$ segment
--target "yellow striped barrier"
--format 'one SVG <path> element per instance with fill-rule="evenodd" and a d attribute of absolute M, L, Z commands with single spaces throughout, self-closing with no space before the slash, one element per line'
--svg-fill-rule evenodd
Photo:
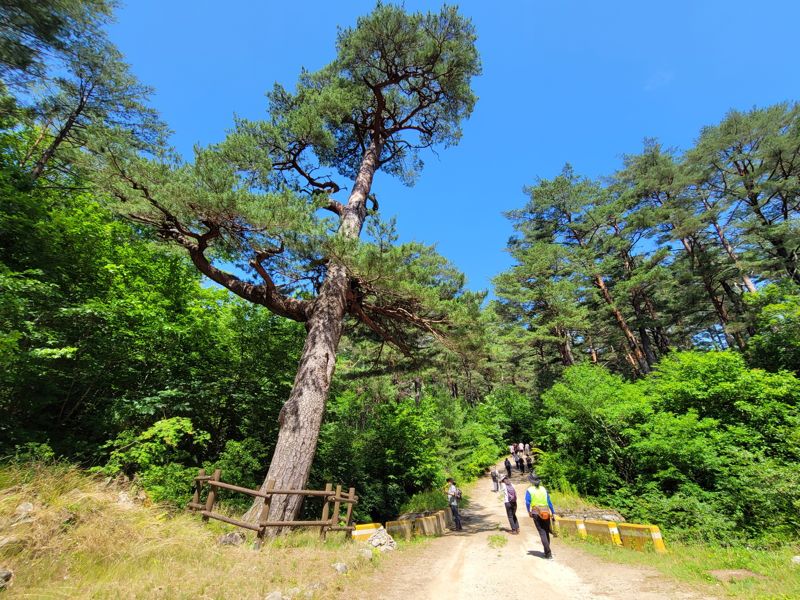
<path fill-rule="evenodd" d="M 646 525 L 626 523 L 620 523 L 618 526 L 621 542 L 624 547 L 644 552 L 649 542 L 651 543 L 654 550 L 659 553 L 666 553 L 666 548 L 659 527 L 654 525 Z"/>
<path fill-rule="evenodd" d="M 584 524 L 587 535 L 601 540 L 610 542 L 613 545 L 622 545 L 618 528 L 617 523 L 612 521 L 592 520 L 584 520 Z"/>
<path fill-rule="evenodd" d="M 410 540 L 413 534 L 413 521 L 409 520 L 401 520 L 399 521 L 387 521 L 385 527 L 387 532 L 394 538 L 401 536 L 407 541 Z"/>
<path fill-rule="evenodd" d="M 438 518 L 435 516 L 418 517 L 414 522 L 414 531 L 415 535 L 432 536 L 442 535 L 443 531 L 440 526 Z"/>
<path fill-rule="evenodd" d="M 379 523 L 371 523 L 367 524 L 357 524 L 352 532 L 352 538 L 357 541 L 367 541 L 369 537 L 379 530 L 383 526 Z"/>
<path fill-rule="evenodd" d="M 574 534 L 582 538 L 587 538 L 587 533 L 583 519 L 569 518 L 557 518 L 554 522 L 557 529 L 561 530 L 562 529 L 567 532 Z"/>

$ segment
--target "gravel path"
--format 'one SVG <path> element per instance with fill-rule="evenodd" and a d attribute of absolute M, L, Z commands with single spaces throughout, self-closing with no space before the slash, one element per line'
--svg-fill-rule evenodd
<path fill-rule="evenodd" d="M 513 482 L 520 500 L 517 515 L 521 524 L 520 535 L 510 535 L 504 507 L 500 498 L 491 491 L 491 481 L 483 478 L 469 490 L 470 507 L 463 510 L 464 532 L 451 532 L 416 549 L 411 549 L 388 559 L 393 563 L 371 582 L 362 582 L 363 597 L 388 600 L 465 600 L 495 598 L 504 600 L 541 598 L 549 600 L 602 599 L 648 600 L 665 598 L 690 600 L 710 598 L 666 578 L 653 569 L 605 562 L 574 547 L 563 544 L 556 538 L 553 543 L 554 560 L 545 560 L 540 540 L 532 521 L 525 513 L 524 498 L 527 481 L 515 471 Z M 489 537 L 504 535 L 508 542 L 500 548 L 490 548 Z"/>

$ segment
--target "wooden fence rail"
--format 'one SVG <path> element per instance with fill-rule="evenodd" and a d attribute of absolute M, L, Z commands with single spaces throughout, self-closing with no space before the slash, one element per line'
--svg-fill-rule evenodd
<path fill-rule="evenodd" d="M 354 488 L 350 487 L 347 493 L 343 494 L 341 485 L 326 484 L 325 490 L 298 490 L 276 489 L 274 480 L 268 480 L 263 491 L 241 487 L 221 481 L 221 470 L 217 469 L 211 476 L 207 475 L 204 469 L 200 469 L 198 476 L 194 478 L 195 488 L 192 500 L 187 504 L 187 508 L 200 513 L 204 521 L 213 519 L 257 532 L 257 548 L 263 541 L 267 528 L 274 527 L 320 527 L 320 537 L 324 540 L 328 531 L 353 531 L 353 506 L 359 501 Z M 321 521 L 272 521 L 268 519 L 272 498 L 277 495 L 300 495 L 304 497 L 320 497 L 324 499 Z M 250 523 L 214 512 L 219 488 L 264 499 L 264 505 L 259 515 L 257 523 Z M 342 504 L 346 504 L 346 513 L 342 520 L 347 524 L 339 525 Z M 205 487 L 209 488 L 204 504 L 201 499 Z"/>

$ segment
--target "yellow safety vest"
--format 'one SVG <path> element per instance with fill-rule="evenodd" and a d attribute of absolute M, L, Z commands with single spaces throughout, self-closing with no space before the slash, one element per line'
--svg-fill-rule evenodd
<path fill-rule="evenodd" d="M 541 506 L 542 507 L 548 507 L 547 498 L 547 489 L 543 486 L 535 487 L 531 485 L 527 490 L 530 497 L 530 506 L 533 507 Z"/>

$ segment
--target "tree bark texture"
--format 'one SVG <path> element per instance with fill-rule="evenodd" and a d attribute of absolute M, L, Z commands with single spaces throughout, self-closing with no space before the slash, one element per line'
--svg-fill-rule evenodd
<path fill-rule="evenodd" d="M 267 480 L 274 480 L 276 489 L 304 489 L 312 466 L 336 360 L 336 353 L 342 332 L 349 288 L 349 276 L 344 266 L 332 259 L 328 266 L 325 280 L 312 308 L 306 325 L 308 332 L 291 394 L 281 410 L 279 435 L 269 469 L 261 489 L 265 491 Z M 341 217 L 339 235 L 354 239 L 359 237 L 367 214 L 366 203 L 378 164 L 381 147 L 374 141 L 365 152 L 351 195 Z M 302 496 L 274 496 L 270 508 L 269 521 L 294 520 L 302 505 Z M 264 500 L 258 498 L 244 516 L 244 520 L 256 522 Z"/>

